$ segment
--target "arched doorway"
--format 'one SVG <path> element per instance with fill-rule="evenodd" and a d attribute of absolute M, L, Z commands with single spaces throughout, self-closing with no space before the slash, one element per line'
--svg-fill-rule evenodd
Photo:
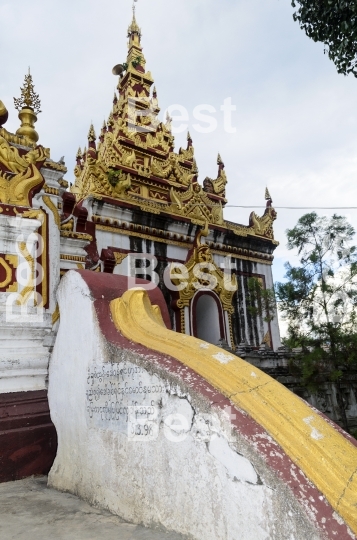
<path fill-rule="evenodd" d="M 194 298 L 192 302 L 192 319 L 193 325 L 192 332 L 195 337 L 216 345 L 220 340 L 225 338 L 222 307 L 219 299 L 213 292 L 209 291 L 205 292 L 201 291 Z"/>

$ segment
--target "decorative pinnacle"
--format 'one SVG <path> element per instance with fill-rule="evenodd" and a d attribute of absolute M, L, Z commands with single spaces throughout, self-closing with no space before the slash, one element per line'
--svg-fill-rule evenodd
<path fill-rule="evenodd" d="M 222 165 L 224 164 L 222 159 L 220 155 L 220 153 L 218 153 L 217 162 L 218 165 Z"/>
<path fill-rule="evenodd" d="M 92 123 L 91 125 L 88 134 L 88 141 L 91 142 L 95 142 L 96 140 L 96 136 L 95 131 Z"/>
<path fill-rule="evenodd" d="M 271 200 L 271 196 L 267 187 L 266 186 L 265 195 L 265 200 Z"/>
<path fill-rule="evenodd" d="M 81 159 L 82 157 L 82 153 L 83 155 L 81 148 L 79 147 L 76 155 L 76 159 Z"/>
<path fill-rule="evenodd" d="M 188 141 L 192 141 L 192 139 L 189 130 L 187 133 L 187 139 Z"/>
<path fill-rule="evenodd" d="M 137 0 L 134 0 L 133 3 L 133 17 L 132 22 L 128 29 L 128 37 L 130 37 L 133 33 L 137 33 L 140 38 L 141 36 L 141 30 L 137 23 L 135 13 L 136 9 L 135 6 L 135 2 L 137 2 Z"/>
<path fill-rule="evenodd" d="M 14 98 L 15 107 L 19 112 L 24 108 L 29 108 L 33 110 L 35 114 L 38 114 L 42 111 L 40 110 L 41 104 L 39 97 L 39 95 L 34 92 L 34 86 L 31 74 L 30 73 L 30 67 L 28 73 L 25 77 L 24 85 L 21 89 L 21 98 Z"/>

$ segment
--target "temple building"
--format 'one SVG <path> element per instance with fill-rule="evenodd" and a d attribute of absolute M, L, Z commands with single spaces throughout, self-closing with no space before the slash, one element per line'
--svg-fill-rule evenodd
<path fill-rule="evenodd" d="M 226 190 L 229 174 L 220 155 L 217 159 L 218 176 L 200 181 L 192 137 L 187 134 L 187 147 L 175 152 L 170 116 L 163 123 L 159 118 L 160 108 L 152 74 L 147 69 L 141 41 L 142 35 L 134 14 L 128 33 L 128 55 L 125 63 L 116 65 L 112 71 L 118 78 L 117 92 L 108 108 L 108 117 L 97 137 L 93 124 L 89 129 L 87 147 L 77 151 L 74 183 L 70 185 L 64 177 L 67 172 L 64 162 L 51 160 L 49 149 L 38 143 L 39 137 L 34 127 L 40 110 L 40 102 L 30 72 L 26 75 L 20 98 L 14 100 L 21 124 L 15 135 L 5 129 L 8 116 L 7 106 L 0 101 L 0 425 L 3 453 L 2 481 L 48 471 L 56 450 L 56 434 L 50 419 L 47 400 L 48 364 L 61 317 L 56 298 L 56 291 L 61 278 L 69 270 L 89 270 L 94 273 L 115 274 L 151 281 L 159 286 L 165 298 L 173 329 L 228 348 L 275 351 L 281 346 L 277 316 L 269 321 L 258 309 L 254 313 L 249 280 L 255 277 L 263 289 L 273 288 L 272 266 L 273 254 L 278 242 L 274 239 L 273 226 L 276 215 L 269 192 L 265 193 L 266 209 L 262 217 L 251 212 L 247 226 L 225 220 Z"/>

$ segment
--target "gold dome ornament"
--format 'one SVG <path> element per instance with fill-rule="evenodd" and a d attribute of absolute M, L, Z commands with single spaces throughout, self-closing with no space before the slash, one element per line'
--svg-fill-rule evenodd
<path fill-rule="evenodd" d="M 40 112 L 41 103 L 39 97 L 39 95 L 34 92 L 34 86 L 29 67 L 29 71 L 25 78 L 24 85 L 21 89 L 21 98 L 14 98 L 15 107 L 19 112 L 19 118 L 21 122 L 21 125 L 16 134 L 24 137 L 35 143 L 39 140 L 39 136 L 34 127 L 34 125 L 37 120 L 37 116 Z"/>
<path fill-rule="evenodd" d="M 0 99 L 0 127 L 1 127 L 5 124 L 8 119 L 8 112 L 4 104 Z"/>

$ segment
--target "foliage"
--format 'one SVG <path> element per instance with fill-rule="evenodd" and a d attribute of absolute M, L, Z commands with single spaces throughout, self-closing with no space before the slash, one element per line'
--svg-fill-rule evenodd
<path fill-rule="evenodd" d="M 142 57 L 140 56 L 136 56 L 132 62 L 131 61 L 132 66 L 136 69 L 138 65 L 140 65 L 142 62 Z M 129 66 L 128 63 L 124 62 L 121 65 L 123 69 L 123 71 L 127 71 Z"/>
<path fill-rule="evenodd" d="M 120 169 L 110 169 L 108 172 L 108 180 L 110 184 L 112 187 L 116 187 L 120 180 L 120 179 L 122 172 Z"/>
<path fill-rule="evenodd" d="M 142 58 L 139 56 L 137 56 L 132 62 L 133 67 L 136 69 L 138 65 L 140 65 L 142 61 Z"/>
<path fill-rule="evenodd" d="M 307 36 L 315 41 L 324 43 L 329 57 L 335 64 L 339 73 L 346 75 L 352 73 L 357 78 L 357 4 L 356 0 L 292 0 L 292 6 L 298 8 L 293 15 L 295 21 L 298 21 L 301 28 L 306 32 Z"/>
<path fill-rule="evenodd" d="M 265 322 L 271 322 L 274 318 L 276 311 L 276 303 L 275 294 L 273 289 L 266 289 L 264 288 L 261 280 L 257 278 L 252 277 L 248 279 L 248 288 L 250 295 L 250 304 L 248 308 L 249 313 L 254 317 L 262 317 Z"/>
<path fill-rule="evenodd" d="M 286 283 L 276 283 L 276 291 L 280 310 L 288 325 L 288 333 L 285 344 L 291 347 L 298 347 L 301 351 L 293 362 L 295 370 L 299 371 L 305 385 L 314 391 L 322 384 L 329 381 L 335 383 L 340 390 L 340 381 L 345 371 L 352 368 L 357 369 L 357 251 L 352 242 L 355 231 L 343 216 L 334 215 L 330 218 L 320 217 L 315 212 L 302 216 L 294 228 L 287 231 L 288 249 L 297 249 L 300 265 L 295 267 L 286 263 Z M 338 399 L 345 429 L 347 424 L 341 390 Z"/>

